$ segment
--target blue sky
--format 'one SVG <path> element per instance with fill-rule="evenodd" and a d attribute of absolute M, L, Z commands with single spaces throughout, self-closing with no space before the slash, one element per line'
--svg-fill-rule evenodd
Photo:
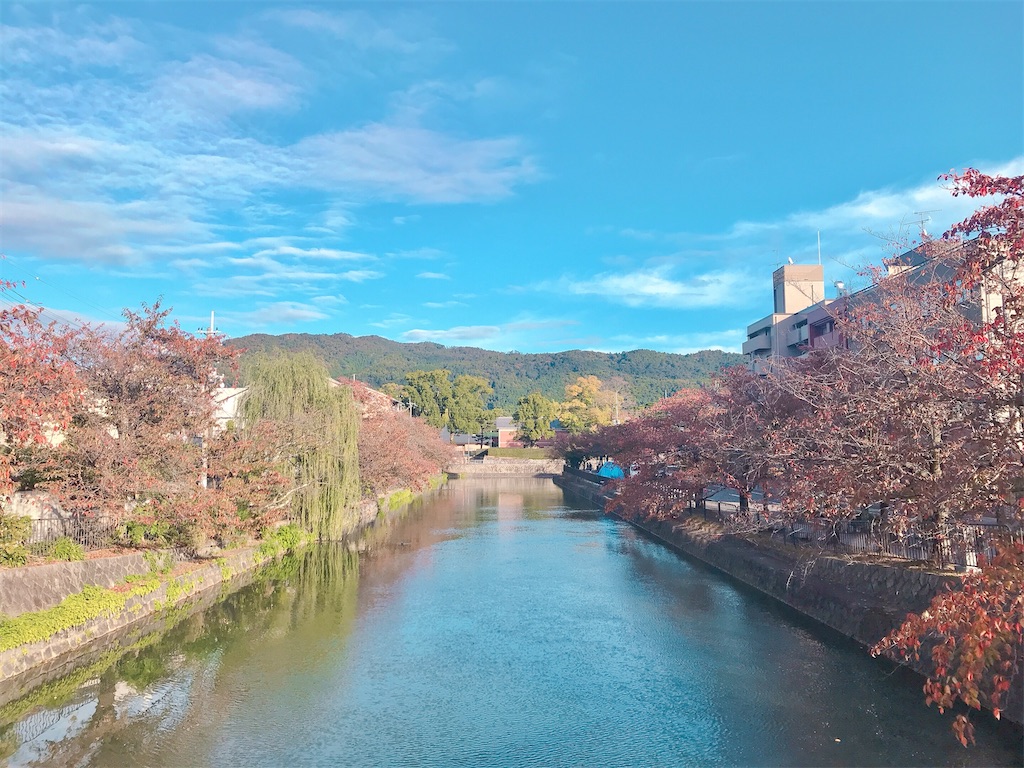
<path fill-rule="evenodd" d="M 224 333 L 336 332 L 528 352 L 569 349 L 690 351 L 711 347 L 738 350 L 747 324 L 770 312 L 772 270 L 787 260 L 816 262 L 818 230 L 827 279 L 857 284 L 854 270 L 889 253 L 888 239 L 916 236 L 920 218 L 936 234 L 969 211 L 970 202 L 951 198 L 936 177 L 969 166 L 1010 174 L 1024 174 L 1024 6 L 1020 2 L 672 3 L 183 3 L 19 4 L 0 2 L 3 80 L 0 84 L 0 278 L 28 283 L 18 293 L 64 317 L 110 322 L 122 309 L 162 298 L 187 330 L 207 324 L 212 309 Z"/>

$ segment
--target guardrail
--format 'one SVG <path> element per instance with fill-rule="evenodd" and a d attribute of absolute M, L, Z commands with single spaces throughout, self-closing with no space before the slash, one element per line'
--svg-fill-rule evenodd
<path fill-rule="evenodd" d="M 125 543 L 125 535 L 119 524 L 113 518 L 101 517 L 68 516 L 33 519 L 30 526 L 30 534 L 25 544 L 34 551 L 45 549 L 46 545 L 62 537 L 66 537 L 79 544 L 86 550 L 102 549 L 114 545 Z"/>
<path fill-rule="evenodd" d="M 883 530 L 876 521 L 859 520 L 835 521 L 816 519 L 774 525 L 762 517 L 753 504 L 749 511 L 741 512 L 737 502 L 725 501 L 707 501 L 700 507 L 690 507 L 691 514 L 702 514 L 705 518 L 733 524 L 744 518 L 765 532 L 795 546 L 814 546 L 820 549 L 857 554 L 878 554 L 899 559 L 934 562 L 941 565 L 954 565 L 964 567 L 977 567 L 981 557 L 988 558 L 994 556 L 994 539 L 1012 533 L 1004 526 L 989 524 L 959 524 L 951 527 L 945 538 L 940 538 L 932 532 L 917 528 L 910 528 L 899 533 Z"/>

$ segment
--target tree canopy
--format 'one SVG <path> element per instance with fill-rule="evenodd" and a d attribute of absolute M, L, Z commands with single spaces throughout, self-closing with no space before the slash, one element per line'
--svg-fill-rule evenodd
<path fill-rule="evenodd" d="M 322 540 L 337 540 L 353 528 L 354 509 L 361 497 L 360 490 L 358 454 L 358 423 L 351 390 L 330 380 L 324 365 L 309 353 L 254 357 L 247 366 L 246 379 L 249 388 L 241 404 L 240 414 L 243 431 L 258 429 L 267 422 L 274 424 L 285 437 L 280 448 L 293 464 L 297 482 L 292 503 L 293 512 L 305 528 Z"/>
<path fill-rule="evenodd" d="M 554 437 L 554 432 L 550 425 L 558 415 L 558 405 L 535 391 L 520 399 L 517 405 L 513 417 L 518 427 L 517 433 L 519 438 L 529 445 L 534 445 L 540 440 Z"/>

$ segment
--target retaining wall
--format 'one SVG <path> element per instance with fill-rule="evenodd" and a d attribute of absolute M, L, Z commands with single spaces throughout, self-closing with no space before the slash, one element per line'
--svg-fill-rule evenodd
<path fill-rule="evenodd" d="M 173 550 L 158 550 L 151 553 L 135 552 L 123 555 L 72 562 L 59 562 L 25 567 L 0 569 L 0 614 L 12 617 L 26 612 L 37 611 L 55 606 L 68 596 L 80 592 L 88 585 L 111 587 L 125 582 L 127 576 L 148 573 L 154 558 L 165 563 L 164 558 L 170 558 L 173 564 L 186 559 L 184 555 Z"/>
<path fill-rule="evenodd" d="M 250 571 L 267 558 L 257 555 L 257 548 L 247 548 L 225 552 L 217 561 L 210 561 L 195 570 L 167 579 L 151 592 L 129 598 L 123 610 L 111 615 L 102 615 L 77 626 L 62 630 L 47 639 L 19 646 L 0 653 L 0 705 L 18 698 L 40 682 L 40 669 L 57 666 L 78 655 L 84 648 L 147 619 L 154 613 L 170 607 L 233 579 L 236 575 Z M 148 565 L 141 570 L 146 572 Z"/>
<path fill-rule="evenodd" d="M 492 477 L 515 476 L 538 477 L 554 477 L 560 475 L 564 465 L 561 459 L 529 459 L 485 456 L 483 461 L 465 461 L 454 465 L 445 471 L 452 477 Z"/>

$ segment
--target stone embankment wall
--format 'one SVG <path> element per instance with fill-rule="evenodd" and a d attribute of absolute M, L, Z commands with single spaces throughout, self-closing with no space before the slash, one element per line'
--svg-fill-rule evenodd
<path fill-rule="evenodd" d="M 101 615 L 80 625 L 63 630 L 46 639 L 0 652 L 0 705 L 18 698 L 40 682 L 40 669 L 57 665 L 66 660 L 70 661 L 79 652 L 96 641 L 124 630 L 160 611 L 233 579 L 236 575 L 251 571 L 267 558 L 259 555 L 256 547 L 225 552 L 217 561 L 210 561 L 187 573 L 167 578 L 153 591 L 129 598 L 123 610 L 111 615 Z M 149 565 L 145 563 L 138 573 L 146 573 Z"/>
<path fill-rule="evenodd" d="M 251 581 L 258 567 L 271 556 L 260 554 L 257 547 L 216 552 L 217 558 L 193 563 L 193 569 L 184 573 L 164 577 L 156 588 L 144 594 L 129 597 L 123 609 L 109 615 L 102 615 L 71 628 L 59 631 L 46 639 L 0 652 L 0 706 L 20 697 L 39 684 L 64 674 L 90 655 L 123 637 L 136 637 L 148 627 L 160 624 L 164 616 L 169 622 L 175 613 L 166 610 L 187 601 L 213 601 L 221 590 L 234 591 Z M 125 587 L 127 578 L 151 575 L 189 560 L 184 554 L 173 550 L 152 551 L 76 562 L 65 562 L 0 570 L 0 613 L 12 617 L 53 607 L 90 585 L 110 588 Z M 367 530 L 381 519 L 377 500 L 368 499 L 358 505 L 347 536 L 353 537 Z M 406 504 L 388 514 L 401 514 Z"/>
<path fill-rule="evenodd" d="M 825 553 L 809 547 L 796 547 L 758 541 L 735 535 L 722 535 L 718 527 L 696 516 L 688 519 L 630 523 L 684 553 L 698 559 L 818 620 L 865 645 L 872 645 L 903 621 L 907 613 L 923 611 L 935 595 L 958 583 L 958 575 L 941 573 L 903 561 L 867 561 Z M 604 508 L 609 496 L 605 487 L 575 477 L 564 476 L 555 480 L 560 486 Z"/>
<path fill-rule="evenodd" d="M 755 589 L 780 601 L 866 646 L 870 647 L 903 622 L 907 614 L 924 611 L 936 595 L 959 584 L 963 576 L 935 571 L 923 564 L 894 560 L 872 560 L 828 554 L 809 547 L 795 547 L 734 535 L 722 535 L 720 528 L 694 515 L 688 519 L 636 522 L 628 522 L 680 552 L 698 559 Z M 563 475 L 554 479 L 560 487 L 604 509 L 612 496 L 606 487 L 575 476 Z M 1019 678 L 1015 683 L 1018 694 L 1007 700 L 1003 715 L 1018 724 L 1024 722 L 1023 683 Z"/>
<path fill-rule="evenodd" d="M 107 587 L 123 584 L 127 576 L 143 574 L 150 570 L 154 562 L 173 564 L 187 559 L 184 554 L 169 549 L 144 553 L 138 552 L 112 557 L 100 558 L 74 562 L 62 562 L 26 567 L 0 569 L 0 614 L 12 617 L 26 612 L 43 610 L 55 606 L 68 596 L 80 592 L 88 585 Z"/>
<path fill-rule="evenodd" d="M 536 477 L 555 477 L 561 473 L 564 462 L 560 459 L 528 459 L 485 456 L 482 462 L 469 460 L 456 463 L 446 470 L 449 476 L 456 478 L 467 477 L 496 477 L 513 476 Z"/>

